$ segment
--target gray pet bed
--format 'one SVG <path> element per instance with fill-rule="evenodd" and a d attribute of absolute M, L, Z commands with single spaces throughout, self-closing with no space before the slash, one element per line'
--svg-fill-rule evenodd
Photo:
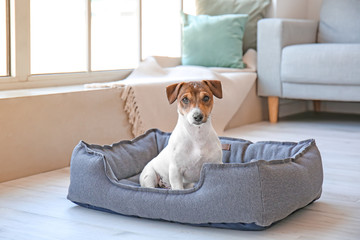
<path fill-rule="evenodd" d="M 166 146 L 170 134 L 153 129 L 131 141 L 124 141 L 108 146 L 90 145 L 82 141 L 74 149 L 71 161 L 71 181 L 68 195 L 68 199 L 79 205 L 90 208 L 125 215 L 183 223 L 187 224 L 247 230 L 261 230 L 266 228 L 297 210 L 306 206 L 320 197 L 322 188 L 323 176 L 321 157 L 314 140 L 306 140 L 298 143 L 286 142 L 260 142 L 254 143 L 245 140 L 221 137 L 221 142 L 230 146 L 229 150 L 223 150 L 223 160 L 225 164 L 206 164 L 202 167 L 200 180 L 193 189 L 177 190 L 140 188 L 138 177 L 144 166 Z"/>

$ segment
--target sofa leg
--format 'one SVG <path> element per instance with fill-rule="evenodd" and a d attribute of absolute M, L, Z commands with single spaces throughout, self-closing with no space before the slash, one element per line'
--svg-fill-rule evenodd
<path fill-rule="evenodd" d="M 270 123 L 277 123 L 278 121 L 279 102 L 279 97 L 270 96 L 268 97 L 268 101 L 269 119 Z"/>
<path fill-rule="evenodd" d="M 321 106 L 321 101 L 319 100 L 313 100 L 313 107 L 315 112 L 320 112 Z"/>

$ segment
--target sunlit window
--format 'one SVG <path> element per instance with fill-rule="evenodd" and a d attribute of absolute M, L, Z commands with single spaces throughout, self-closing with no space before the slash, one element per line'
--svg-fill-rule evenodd
<path fill-rule="evenodd" d="M 179 57 L 181 54 L 181 21 L 180 17 L 181 7 L 181 1 L 177 0 L 142 0 L 142 54 L 143 58 L 154 55 L 157 56 L 162 56 Z"/>
<path fill-rule="evenodd" d="M 98 70 L 129 69 L 136 67 L 139 61 L 140 52 L 139 45 L 139 2 L 135 0 L 91 0 L 91 70 Z"/>
<path fill-rule="evenodd" d="M 122 79 L 138 66 L 140 61 L 149 56 L 181 57 L 181 11 L 183 7 L 186 13 L 195 6 L 195 0 L 20 0 L 0 0 L 0 89 L 25 88 L 44 86 L 55 86 L 103 81 L 111 81 Z"/>
<path fill-rule="evenodd" d="M 0 76 L 4 76 L 8 74 L 7 71 L 7 37 L 6 18 L 6 0 L 0 0 Z"/>
<path fill-rule="evenodd" d="M 31 0 L 31 26 L 31 74 L 48 73 L 75 72 L 87 71 L 87 2 L 82 0 Z"/>

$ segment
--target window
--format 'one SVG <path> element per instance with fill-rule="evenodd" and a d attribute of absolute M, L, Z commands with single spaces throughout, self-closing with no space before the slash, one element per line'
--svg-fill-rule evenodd
<path fill-rule="evenodd" d="M 0 0 L 0 76 L 4 76 L 8 75 L 8 63 L 7 65 L 8 57 L 7 47 L 8 43 L 7 24 L 7 4 L 6 0 Z"/>
<path fill-rule="evenodd" d="M 31 74 L 71 72 L 79 72 L 87 70 L 87 41 L 86 28 L 87 24 L 86 11 L 87 6 L 86 1 L 78 0 L 30 0 L 30 11 L 31 61 Z"/>
<path fill-rule="evenodd" d="M 120 80 L 129 74 L 132 69 L 136 68 L 140 60 L 152 55 L 176 57 L 181 57 L 181 24 L 180 13 L 185 2 L 193 2 L 193 0 L 0 0 L 0 90 L 11 89 L 40 87 Z"/>
<path fill-rule="evenodd" d="M 135 0 L 91 0 L 91 70 L 98 70 L 129 69 L 136 67 L 139 61 L 140 53 L 139 42 L 139 2 Z"/>
<path fill-rule="evenodd" d="M 181 54 L 181 21 L 180 17 L 181 7 L 181 2 L 177 0 L 142 0 L 142 54 L 143 58 L 154 55 L 162 56 L 179 57 Z"/>

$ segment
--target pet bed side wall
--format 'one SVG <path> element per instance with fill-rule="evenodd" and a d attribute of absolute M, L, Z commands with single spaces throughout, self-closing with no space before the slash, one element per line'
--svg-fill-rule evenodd
<path fill-rule="evenodd" d="M 107 201 L 108 190 L 106 186 L 109 181 L 106 176 L 104 167 L 103 156 L 95 151 L 91 151 L 82 141 L 74 149 L 71 159 L 70 172 L 70 184 L 67 198 L 74 202 L 79 202 L 96 206 L 102 206 L 103 203 Z M 99 169 L 102 170 L 103 174 L 99 174 Z"/>
<path fill-rule="evenodd" d="M 132 177 L 140 173 L 148 162 L 158 155 L 161 150 L 158 147 L 158 132 L 153 130 L 149 130 L 146 134 L 140 136 L 132 140 L 124 140 L 109 146 L 110 145 L 103 146 L 93 145 L 89 147 L 104 155 L 104 159 L 106 167 L 107 173 L 111 170 L 114 175 L 116 176 L 116 180 L 126 179 L 127 178 Z"/>
<path fill-rule="evenodd" d="M 304 151 L 297 159 L 289 159 L 269 162 L 261 161 L 258 162 L 261 185 L 261 189 L 264 209 L 263 211 L 264 217 L 261 225 L 267 225 L 280 220 L 286 217 L 296 210 L 304 207 L 320 197 L 322 191 L 323 173 L 321 158 L 320 153 L 314 141 L 309 148 Z"/>
<path fill-rule="evenodd" d="M 205 176 L 203 185 L 202 187 L 208 191 L 210 197 L 213 196 L 219 197 L 218 203 L 214 203 L 215 208 L 207 210 L 216 216 L 222 216 L 221 222 L 225 222 L 229 223 L 233 222 L 252 223 L 261 226 L 267 226 L 262 224 L 263 215 L 262 196 L 261 191 L 260 178 L 256 163 L 257 162 L 244 164 L 239 163 L 223 164 L 204 164 L 201 174 Z"/>

